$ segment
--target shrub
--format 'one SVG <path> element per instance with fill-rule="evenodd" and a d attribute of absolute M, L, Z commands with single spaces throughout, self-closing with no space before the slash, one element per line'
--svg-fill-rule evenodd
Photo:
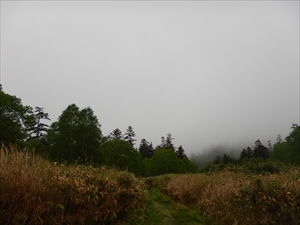
<path fill-rule="evenodd" d="M 289 171 L 276 174 L 270 174 L 265 176 L 252 174 L 245 175 L 245 173 L 225 171 L 216 173 L 200 174 L 178 175 L 170 175 L 166 178 L 164 175 L 159 179 L 154 178 L 153 184 L 158 183 L 163 189 L 166 194 L 179 203 L 202 210 L 210 224 L 242 224 L 247 225 L 276 224 L 286 225 L 295 224 L 300 224 L 300 170 L 295 168 Z"/>
<path fill-rule="evenodd" d="M 90 166 L 82 166 L 78 165 L 68 166 L 52 163 L 33 154 L 25 151 L 19 152 L 14 149 L 8 149 L 2 146 L 0 150 L 0 222 L 6 224 L 106 224 L 113 220 L 119 219 L 125 216 L 130 212 L 134 210 L 138 203 L 142 202 L 146 194 L 144 184 L 140 181 L 132 174 L 128 172 L 121 172 L 103 167 L 97 168 Z"/>

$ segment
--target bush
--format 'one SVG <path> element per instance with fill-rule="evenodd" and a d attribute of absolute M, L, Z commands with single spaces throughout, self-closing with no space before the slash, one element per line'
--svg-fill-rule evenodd
<path fill-rule="evenodd" d="M 180 203 L 203 211 L 209 224 L 237 224 L 250 225 L 273 224 L 289 225 L 292 224 L 300 224 L 300 168 L 294 169 L 288 172 L 277 174 L 271 174 L 267 176 L 259 175 L 245 175 L 244 173 L 224 171 L 218 173 L 179 175 L 170 175 L 167 179 L 155 179 L 154 184 L 158 181 L 159 185 L 164 186 L 163 191 L 174 200 Z"/>
<path fill-rule="evenodd" d="M 14 149 L 8 149 L 3 147 L 0 150 L 0 220 L 2 224 L 100 224 L 106 224 L 113 220 L 119 219 L 125 216 L 130 212 L 134 210 L 137 205 L 142 202 L 146 194 L 144 184 L 140 181 L 132 174 L 128 172 L 121 172 L 103 167 L 97 168 L 90 166 L 82 166 L 76 165 L 70 166 L 60 165 L 56 163 L 52 163 L 40 157 L 26 151 L 18 152 Z"/>

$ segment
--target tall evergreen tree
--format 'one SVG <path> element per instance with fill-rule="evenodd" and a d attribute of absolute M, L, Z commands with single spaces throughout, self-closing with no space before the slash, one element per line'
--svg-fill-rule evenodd
<path fill-rule="evenodd" d="M 168 135 L 167 133 L 167 137 L 165 143 L 165 148 L 167 149 L 171 149 L 175 150 L 174 146 L 172 142 L 172 140 L 174 140 L 174 137 L 173 139 L 171 134 L 170 132 Z"/>
<path fill-rule="evenodd" d="M 253 156 L 253 151 L 249 146 L 245 149 L 243 149 L 240 155 L 240 160 L 244 159 L 245 158 L 252 158 Z"/>
<path fill-rule="evenodd" d="M 236 160 L 228 155 L 227 154 L 223 154 L 222 161 L 223 164 L 236 163 Z"/>
<path fill-rule="evenodd" d="M 179 146 L 179 147 L 176 152 L 177 156 L 181 159 L 187 158 L 187 157 L 184 150 L 182 146 Z"/>
<path fill-rule="evenodd" d="M 48 113 L 45 113 L 43 109 L 44 108 L 39 107 L 35 107 L 35 113 L 34 115 L 36 119 L 36 123 L 35 123 L 34 127 L 31 128 L 32 132 L 30 133 L 31 137 L 37 139 L 41 139 L 46 132 L 48 131 L 48 127 L 50 127 L 46 124 L 41 122 L 41 119 L 45 119 L 50 120 Z"/>
<path fill-rule="evenodd" d="M 268 140 L 268 151 L 271 152 L 272 150 L 272 145 L 270 140 Z"/>
<path fill-rule="evenodd" d="M 155 151 L 153 146 L 152 142 L 151 142 L 148 148 L 150 150 L 148 150 L 150 157 L 152 157 Z"/>
<path fill-rule="evenodd" d="M 149 144 L 146 139 L 142 139 L 140 144 L 139 151 L 141 154 L 143 158 L 151 158 L 154 152 L 152 144 L 153 143 Z"/>
<path fill-rule="evenodd" d="M 296 130 L 298 126 L 297 124 L 293 123 L 291 129 Z"/>
<path fill-rule="evenodd" d="M 132 127 L 130 126 L 128 126 L 128 130 L 127 128 L 124 138 L 127 142 L 133 146 L 136 144 L 134 143 L 136 140 L 135 138 L 134 140 L 135 134 Z"/>
<path fill-rule="evenodd" d="M 119 128 L 116 128 L 116 129 L 112 131 L 109 135 L 109 139 L 112 140 L 116 139 L 118 140 L 122 140 L 124 136 Z"/>
<path fill-rule="evenodd" d="M 278 142 L 281 143 L 282 141 L 281 135 L 279 134 L 276 139 L 277 144 Z"/>
<path fill-rule="evenodd" d="M 267 147 L 266 149 L 266 147 L 262 145 L 261 141 L 258 139 L 259 140 L 255 141 L 255 146 L 253 152 L 253 157 L 257 158 L 259 157 L 265 159 L 267 159 L 269 156 L 269 151 Z"/>
<path fill-rule="evenodd" d="M 247 158 L 247 152 L 245 148 L 244 148 L 241 153 L 240 156 L 240 160 L 245 159 L 243 158 Z"/>
<path fill-rule="evenodd" d="M 162 135 L 161 139 L 161 143 L 160 148 L 165 148 L 166 146 L 166 142 L 164 137 Z"/>
<path fill-rule="evenodd" d="M 247 156 L 247 158 L 252 158 L 253 156 L 253 150 L 248 146 L 246 150 Z"/>

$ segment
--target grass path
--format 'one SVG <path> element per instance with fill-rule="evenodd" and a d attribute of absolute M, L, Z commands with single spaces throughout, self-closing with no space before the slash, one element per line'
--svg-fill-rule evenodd
<path fill-rule="evenodd" d="M 176 203 L 169 198 L 169 197 L 164 195 L 158 188 L 153 188 L 149 190 L 149 195 L 146 201 L 146 207 L 137 211 L 130 216 L 127 220 L 122 222 L 121 225 L 130 225 L 134 224 L 151 225 L 204 225 L 204 218 L 201 214 L 201 212 L 198 212 L 187 207 Z"/>

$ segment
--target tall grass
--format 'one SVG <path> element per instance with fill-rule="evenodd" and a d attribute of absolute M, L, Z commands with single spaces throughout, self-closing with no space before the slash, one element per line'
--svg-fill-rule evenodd
<path fill-rule="evenodd" d="M 58 165 L 57 163 L 52 163 L 30 152 L 22 151 L 18 151 L 12 147 L 9 149 L 3 146 L 0 149 L 0 218 L 1 224 L 108 224 L 127 215 L 130 212 L 145 198 L 146 193 L 143 182 L 138 180 L 135 176 L 130 173 L 117 171 L 103 167 L 99 168 L 95 168 L 90 166 L 81 166 L 77 165 L 71 166 Z"/>
<path fill-rule="evenodd" d="M 153 185 L 157 185 L 164 188 L 165 193 L 178 202 L 203 211 L 210 224 L 240 224 L 247 225 L 276 224 L 287 225 L 300 224 L 300 169 L 293 169 L 288 172 L 264 176 L 260 175 L 247 175 L 240 173 L 225 171 L 216 173 L 204 174 L 174 175 L 162 176 L 158 178 L 151 178 L 149 182 Z"/>

